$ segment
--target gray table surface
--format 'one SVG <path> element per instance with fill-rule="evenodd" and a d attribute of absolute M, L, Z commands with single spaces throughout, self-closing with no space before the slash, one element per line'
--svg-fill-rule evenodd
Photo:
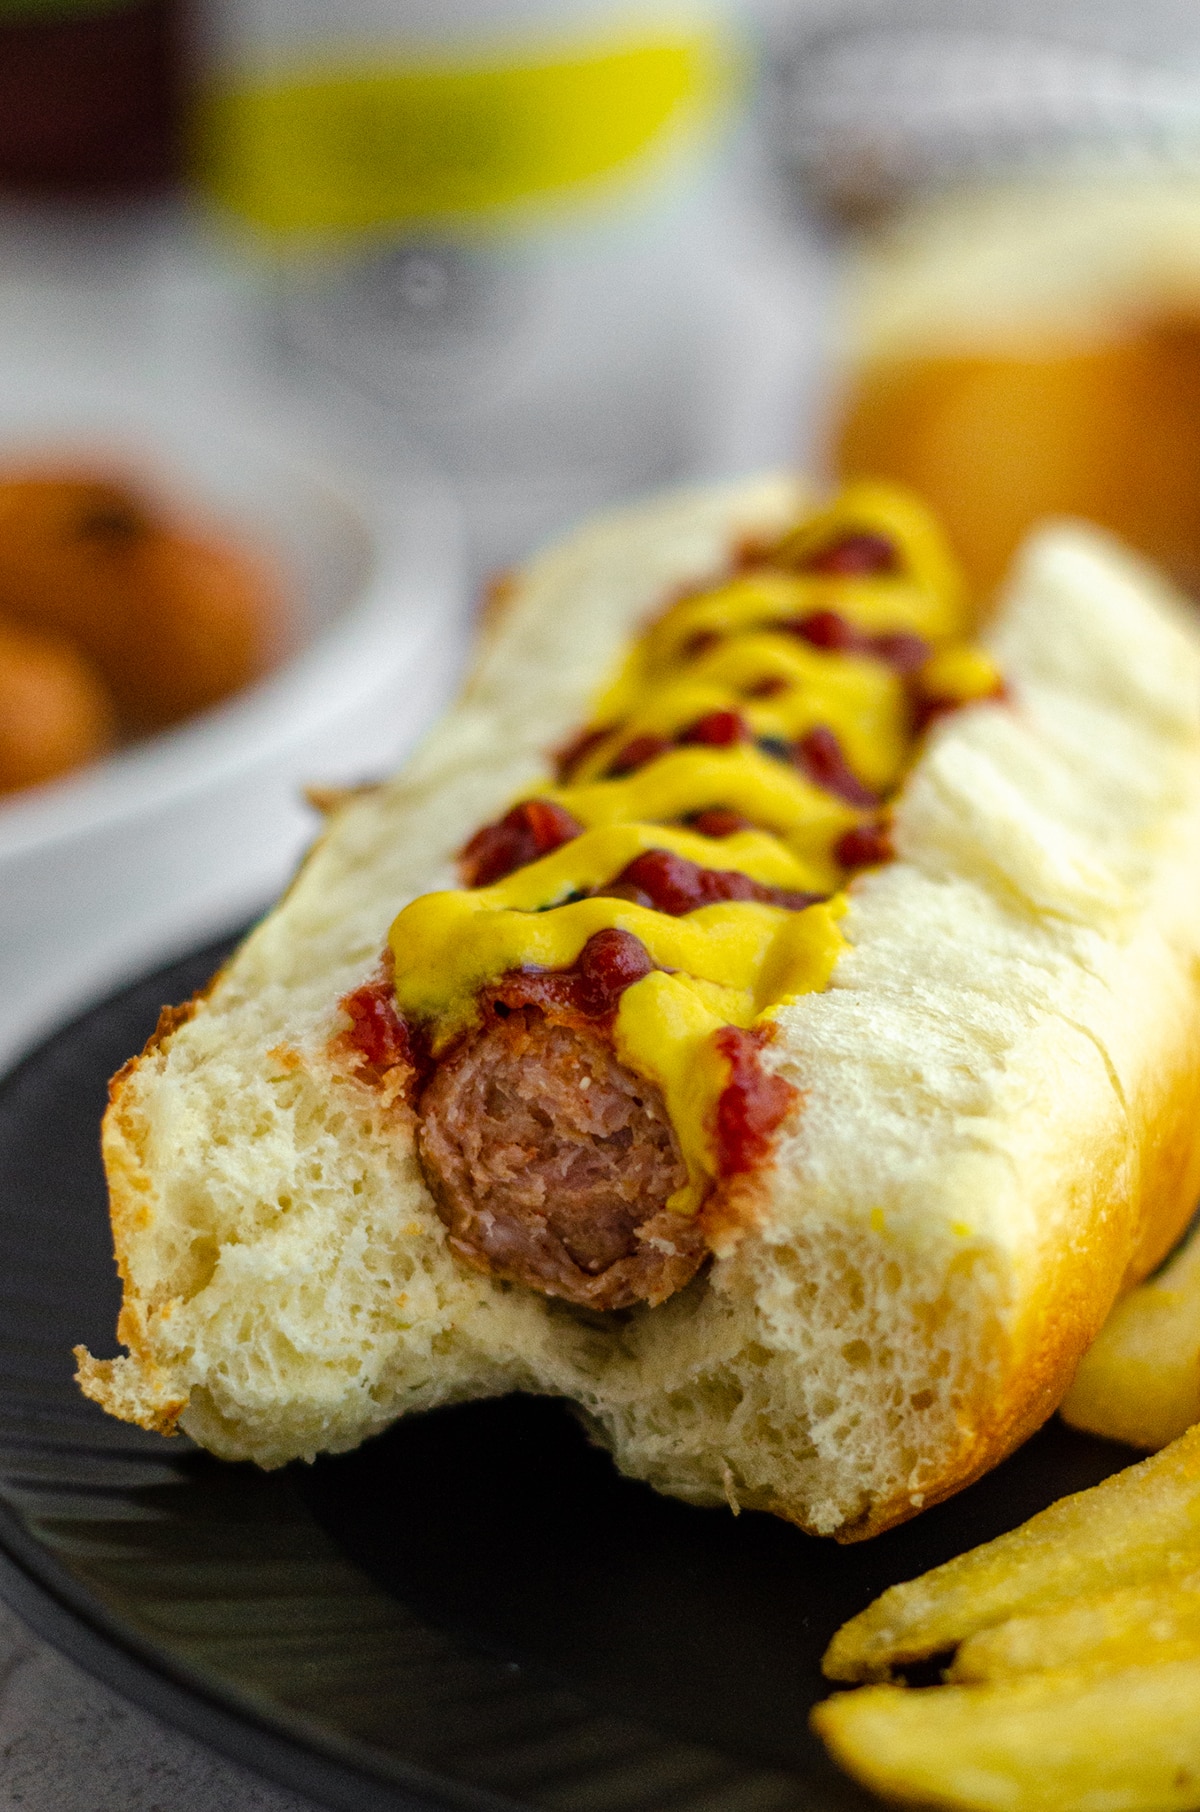
<path fill-rule="evenodd" d="M 31 1633 L 7 1607 L 0 1605 L 0 1812 L 236 1812 L 319 1812 L 313 1801 L 267 1783 L 243 1767 L 226 1760 L 124 1700 Z"/>

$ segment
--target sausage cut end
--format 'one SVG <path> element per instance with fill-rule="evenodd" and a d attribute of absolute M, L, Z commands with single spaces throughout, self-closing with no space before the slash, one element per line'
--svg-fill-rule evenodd
<path fill-rule="evenodd" d="M 584 1306 L 606 1310 L 662 1301 L 691 1279 L 708 1252 L 696 1218 L 671 1212 L 665 1203 L 688 1179 L 659 1090 L 619 1062 L 602 1035 L 588 1026 L 557 1021 L 537 1007 L 523 1006 L 492 1017 L 441 1064 L 420 1101 L 419 1156 L 455 1253 L 478 1269 Z"/>

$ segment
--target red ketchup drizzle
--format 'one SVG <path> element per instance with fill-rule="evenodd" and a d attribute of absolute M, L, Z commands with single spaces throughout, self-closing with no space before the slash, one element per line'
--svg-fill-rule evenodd
<path fill-rule="evenodd" d="M 886 823 L 878 822 L 858 825 L 845 832 L 834 846 L 835 859 L 846 869 L 858 869 L 881 865 L 894 859 L 895 852 Z"/>
<path fill-rule="evenodd" d="M 716 710 L 706 714 L 678 732 L 672 740 L 660 735 L 647 733 L 632 738 L 619 752 L 609 767 L 608 776 L 616 778 L 632 773 L 675 746 L 729 747 L 749 737 L 748 726 L 739 712 L 732 710 Z"/>
<path fill-rule="evenodd" d="M 933 723 L 970 705 L 989 701 L 1003 701 L 1009 697 L 1006 685 L 1001 681 L 991 692 L 971 698 L 952 697 L 933 695 L 913 698 L 913 733 L 919 735 Z"/>
<path fill-rule="evenodd" d="M 668 739 L 659 735 L 648 733 L 633 737 L 617 754 L 608 769 L 608 777 L 618 778 L 634 772 L 667 751 L 672 745 Z"/>
<path fill-rule="evenodd" d="M 800 570 L 830 576 L 861 577 L 895 573 L 900 568 L 894 546 L 886 537 L 868 532 L 853 532 L 836 539 L 800 561 Z"/>
<path fill-rule="evenodd" d="M 699 630 L 686 640 L 681 651 L 684 660 L 695 660 L 720 643 L 723 638 L 720 632 L 713 630 Z"/>
<path fill-rule="evenodd" d="M 835 734 L 827 726 L 816 726 L 795 743 L 795 759 L 814 784 L 856 806 L 870 807 L 879 805 L 879 799 L 858 778 L 850 768 Z"/>
<path fill-rule="evenodd" d="M 581 835 L 582 827 L 567 810 L 552 802 L 535 799 L 519 803 L 499 821 L 484 827 L 473 836 L 457 858 L 463 883 L 467 887 L 486 887 Z"/>
<path fill-rule="evenodd" d="M 730 1079 L 717 1101 L 713 1127 L 719 1177 L 723 1178 L 752 1170 L 768 1156 L 772 1136 L 785 1118 L 797 1097 L 797 1091 L 781 1078 L 766 1071 L 760 1062 L 760 1050 L 770 1033 L 770 1027 L 751 1031 L 726 1026 L 713 1035 L 717 1051 L 730 1063 Z"/>
<path fill-rule="evenodd" d="M 386 950 L 378 976 L 342 998 L 339 1004 L 350 1020 L 349 1030 L 344 1034 L 345 1043 L 356 1053 L 358 1071 L 370 1080 L 379 1081 L 390 1070 L 402 1065 L 416 1075 L 427 1066 L 428 1056 L 423 1041 L 399 1014 L 395 1000 L 391 950 Z"/>
<path fill-rule="evenodd" d="M 836 652 L 857 652 L 862 649 L 865 639 L 855 626 L 839 613 L 829 609 L 820 609 L 785 622 L 782 626 L 794 635 L 813 646 Z"/>
<path fill-rule="evenodd" d="M 703 906 L 724 902 L 749 901 L 801 910 L 825 896 L 764 885 L 737 871 L 706 868 L 664 849 L 650 849 L 637 856 L 607 885 L 596 890 L 599 896 L 621 898 L 672 916 L 683 916 Z"/>
<path fill-rule="evenodd" d="M 747 738 L 748 731 L 745 721 L 736 710 L 716 710 L 701 717 L 679 734 L 678 741 L 684 745 L 730 746 Z"/>
<path fill-rule="evenodd" d="M 768 676 L 746 691 L 745 696 L 751 699 L 767 699 L 778 695 L 789 690 L 793 682 L 781 676 Z"/>
<path fill-rule="evenodd" d="M 610 733 L 610 729 L 602 727 L 585 727 L 555 754 L 557 779 L 561 782 L 569 781 L 581 762 L 601 744 Z"/>
<path fill-rule="evenodd" d="M 912 714 L 913 735 L 920 735 L 935 721 L 952 714 L 964 704 L 963 700 L 937 696 L 919 697 L 913 699 Z"/>
<path fill-rule="evenodd" d="M 615 1011 L 621 996 L 628 987 L 651 972 L 655 966 L 644 944 L 632 934 L 616 928 L 598 931 L 588 940 L 574 966 L 576 996 L 583 1011 L 592 1016 L 603 1016 Z"/>
<path fill-rule="evenodd" d="M 931 652 L 930 644 L 918 635 L 908 632 L 892 632 L 869 637 L 869 651 L 904 675 L 915 673 L 927 660 Z"/>
<path fill-rule="evenodd" d="M 931 646 L 921 637 L 909 632 L 890 632 L 868 635 L 835 610 L 821 609 L 784 622 L 780 627 L 813 646 L 832 652 L 865 654 L 880 660 L 906 675 L 914 672 L 929 658 Z"/>
<path fill-rule="evenodd" d="M 724 838 L 753 827 L 752 821 L 740 813 L 729 808 L 714 807 L 701 810 L 690 815 L 685 821 L 688 826 L 703 835 L 717 839 Z"/>
<path fill-rule="evenodd" d="M 525 1005 L 552 1009 L 592 1020 L 608 1018 L 615 1014 L 623 991 L 652 971 L 655 966 L 644 944 L 634 934 L 615 928 L 601 930 L 588 939 L 574 964 L 566 970 L 515 969 L 482 994 L 480 1003 L 500 1018 Z"/>

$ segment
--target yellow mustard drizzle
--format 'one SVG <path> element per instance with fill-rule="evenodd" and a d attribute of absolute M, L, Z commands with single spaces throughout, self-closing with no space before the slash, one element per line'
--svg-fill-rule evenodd
<path fill-rule="evenodd" d="M 478 991 L 516 968 L 569 969 L 595 932 L 616 928 L 641 940 L 656 968 L 621 994 L 613 1031 L 618 1058 L 660 1088 L 687 1168 L 688 1183 L 668 1204 L 682 1214 L 696 1211 L 717 1173 L 712 1117 L 731 1073 L 712 1036 L 722 1028 L 766 1026 L 786 1001 L 825 987 L 846 944 L 838 928 L 846 873 L 835 852 L 845 833 L 879 814 L 826 790 L 755 743 L 761 737 L 791 743 L 817 727 L 833 732 L 855 776 L 882 797 L 899 785 L 915 753 L 910 695 L 897 668 L 870 651 L 838 652 L 801 641 L 781 626 L 816 611 L 834 611 L 862 635 L 919 635 L 932 649 L 917 681 L 926 696 L 943 704 L 995 695 L 1000 677 L 986 655 L 966 642 L 966 601 L 956 568 L 933 522 L 916 499 L 893 487 L 866 483 L 851 487 L 779 542 L 762 569 L 703 588 L 677 601 L 639 638 L 594 707 L 593 722 L 603 729 L 564 782 L 525 795 L 563 807 L 583 833 L 489 886 L 424 894 L 400 912 L 390 932 L 400 1013 L 427 1026 L 435 1056 L 478 1021 Z M 581 897 L 612 882 L 636 856 L 650 850 L 670 852 L 704 868 L 734 870 L 768 886 L 832 896 L 802 909 L 745 901 L 704 905 L 679 918 L 617 897 Z M 641 736 L 671 739 L 714 712 L 737 712 L 753 740 L 670 747 L 627 774 L 609 774 L 622 749 Z M 785 570 L 849 536 L 881 537 L 895 549 L 894 570 L 857 575 Z M 688 817 L 713 808 L 736 812 L 753 827 L 715 838 L 685 826 Z"/>
<path fill-rule="evenodd" d="M 804 863 L 817 891 L 832 891 L 842 876 L 829 851 L 840 836 L 868 814 L 818 787 L 791 768 L 754 747 L 743 744 L 730 748 L 674 748 L 635 773 L 616 779 L 538 789 L 537 796 L 562 806 L 586 827 L 634 822 L 666 824 L 707 808 L 732 809 L 775 836 Z M 708 867 L 736 866 L 724 861 L 728 840 L 705 839 Z"/>
<path fill-rule="evenodd" d="M 748 632 L 724 642 L 692 659 L 684 676 L 645 684 L 639 698 L 611 733 L 586 756 L 571 778 L 574 784 L 603 774 L 624 743 L 641 734 L 672 735 L 712 711 L 738 708 L 755 737 L 776 736 L 790 741 L 820 724 L 835 728 L 851 766 L 876 792 L 891 788 L 901 775 L 909 744 L 909 707 L 901 676 L 878 661 L 847 654 L 836 658 L 781 634 Z M 781 688 L 766 699 L 756 699 L 754 693 L 766 681 Z"/>

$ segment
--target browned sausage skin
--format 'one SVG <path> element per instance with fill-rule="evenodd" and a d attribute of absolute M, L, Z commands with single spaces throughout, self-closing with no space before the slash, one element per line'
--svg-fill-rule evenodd
<path fill-rule="evenodd" d="M 644 946 L 628 933 L 606 929 L 589 940 L 575 965 L 564 971 L 520 970 L 507 974 L 478 996 L 479 1024 L 434 1060 L 395 1010 L 389 951 L 377 977 L 341 1002 L 351 1026 L 340 1041 L 360 1079 L 379 1086 L 392 1078 L 416 1115 L 418 1158 L 456 1255 L 474 1268 L 585 1307 L 608 1310 L 661 1302 L 692 1279 L 708 1254 L 698 1216 L 675 1213 L 665 1205 L 688 1178 L 659 1089 L 620 1062 L 613 1051 L 613 1027 L 622 992 L 653 968 Z"/>
<path fill-rule="evenodd" d="M 479 995 L 480 1026 L 443 1056 L 419 1098 L 418 1155 L 456 1254 L 479 1269 L 589 1308 L 612 1309 L 662 1301 L 694 1276 L 707 1251 L 696 1217 L 671 1212 L 666 1203 L 688 1178 L 660 1091 L 619 1061 L 613 1049 L 613 1028 L 622 993 L 654 968 L 644 944 L 628 933 L 610 928 L 593 936 L 568 971 L 512 971 Z"/>
<path fill-rule="evenodd" d="M 665 1203 L 688 1179 L 659 1091 L 618 1061 L 602 1031 L 530 1005 L 506 1008 L 487 1022 L 440 1065 L 420 1101 L 419 1156 L 455 1253 L 476 1268 L 589 1308 L 614 1309 L 662 1301 L 694 1276 L 707 1251 L 695 1217 L 670 1212 Z"/>

